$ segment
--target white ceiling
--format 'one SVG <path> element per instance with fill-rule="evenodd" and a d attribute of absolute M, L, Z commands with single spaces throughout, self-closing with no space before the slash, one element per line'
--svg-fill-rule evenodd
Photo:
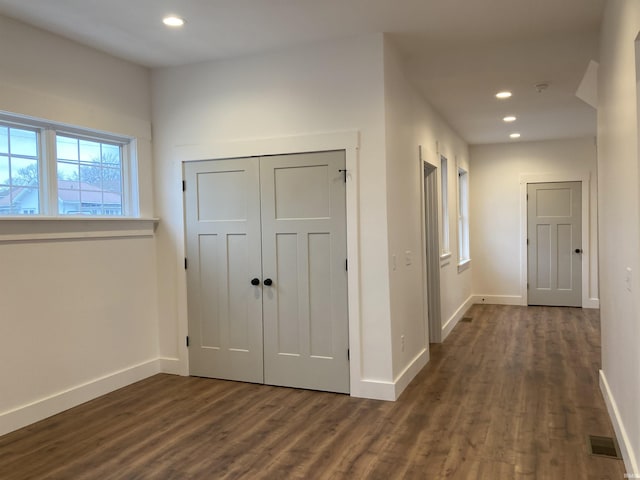
<path fill-rule="evenodd" d="M 522 141 L 595 135 L 595 111 L 574 96 L 590 59 L 597 59 L 597 39 L 605 0 L 107 0 L 0 0 L 0 13 L 12 17 L 148 67 L 172 66 L 264 52 L 301 44 L 377 32 L 388 33 L 406 58 L 408 69 L 416 85 L 430 102 L 470 144 L 509 141 L 507 134 L 514 129 L 522 132 Z M 169 13 L 179 14 L 188 21 L 181 30 L 169 30 L 161 24 L 162 17 Z M 501 88 L 513 89 L 514 97 L 506 102 L 495 101 L 493 94 Z M 507 113 L 515 113 L 519 118 L 515 126 L 505 126 L 500 119 Z M 551 83 L 548 90 L 538 95 L 533 85 L 542 81 Z"/>

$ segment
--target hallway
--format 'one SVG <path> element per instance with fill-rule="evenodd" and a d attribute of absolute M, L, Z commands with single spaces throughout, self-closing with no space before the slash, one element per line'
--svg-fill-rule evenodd
<path fill-rule="evenodd" d="M 473 322 L 460 322 L 442 345 L 431 345 L 431 360 L 396 403 L 366 400 L 341 395 L 160 374 L 0 438 L 0 479 L 215 479 L 219 478 L 444 479 L 623 479 L 623 461 L 588 456 L 587 435 L 614 435 L 598 386 L 600 359 L 599 311 L 568 308 L 475 305 L 468 313 Z"/>

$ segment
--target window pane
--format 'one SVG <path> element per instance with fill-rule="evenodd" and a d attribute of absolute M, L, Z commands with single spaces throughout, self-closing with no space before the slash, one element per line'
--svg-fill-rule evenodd
<path fill-rule="evenodd" d="M 77 183 L 79 180 L 79 166 L 77 163 L 73 163 L 61 161 L 58 161 L 57 166 L 57 173 L 59 182 L 62 181 L 74 182 Z M 79 188 L 77 184 L 75 188 Z"/>
<path fill-rule="evenodd" d="M 79 143 L 80 153 L 80 162 L 96 163 L 100 164 L 101 158 L 100 147 L 100 143 L 91 141 L 84 140 L 80 140 Z"/>
<path fill-rule="evenodd" d="M 38 161 L 19 158 L 11 158 L 11 175 L 12 185 L 31 186 L 37 187 L 39 185 L 38 170 Z"/>
<path fill-rule="evenodd" d="M 102 151 L 102 162 L 111 166 L 116 166 L 120 167 L 121 161 L 121 147 L 117 145 L 104 144 Z"/>
<path fill-rule="evenodd" d="M 9 160 L 7 156 L 0 155 L 0 185 L 10 185 Z"/>
<path fill-rule="evenodd" d="M 8 147 L 8 127 L 6 127 L 0 126 L 0 154 L 6 154 L 9 152 Z"/>
<path fill-rule="evenodd" d="M 59 198 L 58 207 L 59 214 L 66 215 L 122 215 L 122 182 L 121 149 L 118 145 L 107 144 L 96 141 L 58 136 L 57 144 L 61 147 L 63 157 L 58 156 L 58 194 Z M 77 151 L 75 159 L 67 158 L 71 156 L 72 145 Z"/>
<path fill-rule="evenodd" d="M 122 193 L 122 185 L 121 170 L 113 168 L 103 168 L 102 175 L 103 187 L 105 191 Z"/>
<path fill-rule="evenodd" d="M 89 166 L 84 164 L 80 166 L 80 178 L 81 188 L 85 190 L 100 191 L 102 190 L 102 169 L 99 164 Z"/>
<path fill-rule="evenodd" d="M 37 157 L 37 135 L 35 131 L 23 130 L 22 129 L 10 128 L 10 154 L 15 155 Z"/>
<path fill-rule="evenodd" d="M 18 187 L 12 189 L 13 205 L 14 215 L 34 215 L 39 213 L 39 192 L 37 188 Z"/>
<path fill-rule="evenodd" d="M 65 160 L 69 160 L 78 161 L 78 139 L 61 136 L 57 136 L 56 143 L 57 156 L 58 160 L 64 159 Z"/>

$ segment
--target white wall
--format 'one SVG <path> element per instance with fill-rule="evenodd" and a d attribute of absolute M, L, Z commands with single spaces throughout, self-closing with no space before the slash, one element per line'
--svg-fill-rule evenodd
<path fill-rule="evenodd" d="M 601 258 L 600 273 L 602 337 L 602 386 L 623 452 L 629 473 L 640 474 L 640 350 L 638 345 L 640 337 L 640 285 L 638 281 L 640 273 L 640 187 L 638 145 L 638 120 L 636 62 L 635 44 L 640 28 L 640 3 L 636 0 L 611 0 L 607 3 L 602 30 L 598 91 L 598 160 L 600 203 L 599 229 Z M 632 269 L 630 290 L 626 281 L 628 267 Z"/>
<path fill-rule="evenodd" d="M 179 187 L 182 176 L 182 162 L 186 160 L 278 153 L 309 144 L 321 149 L 325 140 L 351 134 L 360 142 L 353 150 L 346 144 L 350 178 L 347 184 L 350 287 L 349 291 L 352 394 L 382 398 L 393 397 L 394 393 L 391 362 L 389 288 L 384 132 L 383 41 L 381 34 L 367 37 L 295 48 L 267 55 L 155 70 L 153 74 L 153 113 L 156 168 L 155 182 L 157 191 L 164 193 L 155 199 L 159 215 L 163 219 L 158 236 L 158 259 L 160 283 L 161 354 L 173 359 L 176 372 L 187 373 L 187 352 L 183 344 L 187 332 L 185 275 L 183 267 L 184 243 L 182 194 Z M 324 146 L 340 146 L 330 139 Z M 357 159 L 349 165 L 350 156 Z"/>
<path fill-rule="evenodd" d="M 42 418 L 157 371 L 157 337 L 155 252 L 152 225 L 137 233 L 122 225 L 88 223 L 81 220 L 71 221 L 44 220 L 40 222 L 0 219 L 0 263 L 3 272 L 0 278 L 0 434 Z M 0 16 L 0 110 L 101 130 L 138 137 L 141 186 L 141 208 L 143 215 L 152 216 L 151 156 L 149 72 L 145 69 Z M 140 221 L 130 225 L 138 230 Z M 45 229 L 58 232 L 42 234 Z M 84 237 L 103 231 L 93 238 Z"/>
<path fill-rule="evenodd" d="M 587 217 L 583 222 L 583 307 L 598 307 L 597 182 L 596 149 L 593 137 L 579 139 L 472 146 L 470 150 L 473 173 L 470 177 L 470 221 L 471 253 L 474 260 L 473 277 L 474 300 L 487 303 L 526 304 L 526 207 L 524 195 L 526 182 L 565 181 L 583 181 L 583 208 Z"/>
<path fill-rule="evenodd" d="M 450 331 L 468 307 L 471 291 L 471 269 L 458 273 L 457 264 L 457 190 L 456 159 L 461 167 L 469 170 L 467 145 L 432 109 L 416 91 L 405 75 L 405 64 L 395 48 L 387 39 L 384 52 L 387 172 L 387 186 L 391 315 L 391 336 L 393 355 L 394 379 L 412 379 L 411 372 L 418 370 L 428 358 L 428 330 L 424 309 L 423 267 L 425 259 L 422 243 L 422 194 L 419 146 L 422 146 L 424 159 L 440 167 L 439 151 L 450 158 L 449 185 L 451 259 L 441 269 L 442 320 L 443 338 Z M 406 260 L 406 252 L 410 252 L 410 266 Z"/>

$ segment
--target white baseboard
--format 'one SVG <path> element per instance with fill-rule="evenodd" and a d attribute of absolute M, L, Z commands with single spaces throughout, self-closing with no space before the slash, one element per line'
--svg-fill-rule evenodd
<path fill-rule="evenodd" d="M 350 395 L 353 397 L 389 401 L 396 401 L 394 383 L 390 381 L 362 379 L 356 382 L 352 382 Z"/>
<path fill-rule="evenodd" d="M 428 362 L 429 360 L 429 350 L 425 348 L 416 356 L 396 379 L 394 383 L 395 385 L 395 396 L 394 400 L 398 399 L 409 384 Z"/>
<path fill-rule="evenodd" d="M 600 307 L 600 303 L 599 298 L 590 298 L 588 299 L 583 301 L 583 308 L 592 309 L 599 309 Z"/>
<path fill-rule="evenodd" d="M 184 368 L 179 358 L 160 357 L 158 360 L 159 364 L 160 372 L 169 374 L 178 375 L 189 375 L 184 373 Z"/>
<path fill-rule="evenodd" d="M 629 474 L 640 475 L 640 470 L 638 461 L 633 450 L 625 427 L 623 423 L 614 397 L 613 396 L 604 372 L 600 369 L 600 388 L 603 395 L 608 412 L 613 425 L 625 466 L 626 470 Z"/>
<path fill-rule="evenodd" d="M 0 413 L 0 435 L 3 435 L 79 405 L 103 395 L 154 375 L 161 372 L 159 359 L 153 359 L 95 379 L 11 410 Z"/>
<path fill-rule="evenodd" d="M 393 382 L 389 381 L 368 379 L 363 379 L 352 381 L 350 395 L 354 397 L 388 401 L 394 401 L 398 399 L 401 394 L 413 379 L 429 361 L 429 351 L 426 347 L 416 356 L 398 376 Z"/>
<path fill-rule="evenodd" d="M 474 297 L 470 296 L 456 311 L 443 326 L 442 329 L 441 341 L 444 342 L 444 341 L 466 312 L 473 304 Z"/>
<path fill-rule="evenodd" d="M 504 295 L 473 295 L 473 304 L 481 304 L 504 305 L 524 305 L 522 296 Z"/>

